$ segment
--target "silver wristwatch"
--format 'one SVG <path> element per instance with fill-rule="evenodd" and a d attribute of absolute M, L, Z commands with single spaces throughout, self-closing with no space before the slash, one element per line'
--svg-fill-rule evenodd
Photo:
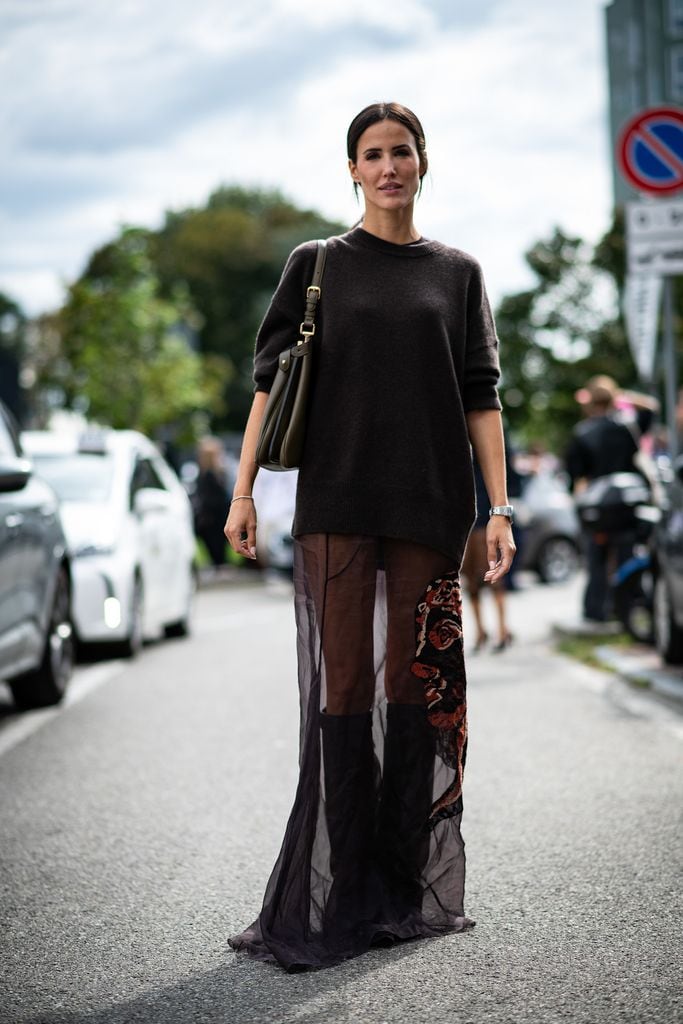
<path fill-rule="evenodd" d="M 513 519 L 513 515 L 514 509 L 512 505 L 502 505 L 498 506 L 494 506 L 489 509 L 489 516 L 496 515 L 506 516 L 512 525 Z"/>

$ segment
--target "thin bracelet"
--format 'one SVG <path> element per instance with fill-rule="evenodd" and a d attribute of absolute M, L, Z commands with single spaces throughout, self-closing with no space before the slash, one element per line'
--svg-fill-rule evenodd
<path fill-rule="evenodd" d="M 231 505 L 234 501 L 243 499 L 254 500 L 252 495 L 237 495 L 232 498 L 230 503 Z"/>

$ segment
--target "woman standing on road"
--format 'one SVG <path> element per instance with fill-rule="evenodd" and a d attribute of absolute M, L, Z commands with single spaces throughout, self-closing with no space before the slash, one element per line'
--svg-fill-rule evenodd
<path fill-rule="evenodd" d="M 294 806 L 258 920 L 229 944 L 290 969 L 334 964 L 380 943 L 463 930 L 472 926 L 463 909 L 465 859 L 460 827 L 467 734 L 459 568 L 475 512 L 470 441 L 475 448 L 493 510 L 487 529 L 489 583 L 506 574 L 514 553 L 506 491 L 496 334 L 479 264 L 463 252 L 420 236 L 413 222 L 413 205 L 428 167 L 424 133 L 416 115 L 398 103 L 365 107 L 350 124 L 347 141 L 350 174 L 366 205 L 361 226 L 329 241 L 315 345 L 316 366 L 295 513 L 295 594 L 301 711 L 300 776 Z M 257 514 L 251 498 L 256 440 L 280 353 L 295 339 L 316 254 L 315 241 L 293 250 L 257 336 L 254 374 L 256 390 L 225 533 L 235 551 L 254 557 Z"/>

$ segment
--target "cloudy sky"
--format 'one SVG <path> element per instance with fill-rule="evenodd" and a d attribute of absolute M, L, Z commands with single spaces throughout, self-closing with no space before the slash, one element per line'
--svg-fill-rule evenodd
<path fill-rule="evenodd" d="M 593 241 L 607 228 L 611 210 L 603 0 L 572 0 L 572 4 L 535 0 L 341 0 L 116 0 L 0 0 L 0 124 L 4 150 L 0 175 L 0 286 L 33 314 L 56 306 L 94 247 L 113 236 L 122 222 L 158 226 L 166 209 L 202 204 L 212 189 L 223 183 L 281 188 L 292 200 L 350 224 L 358 215 L 346 166 L 345 133 L 352 116 L 370 101 L 396 99 L 418 112 L 426 131 L 431 171 L 415 219 L 422 233 L 467 250 L 482 261 L 493 299 L 530 281 L 523 259 L 524 248 L 558 224 Z"/>

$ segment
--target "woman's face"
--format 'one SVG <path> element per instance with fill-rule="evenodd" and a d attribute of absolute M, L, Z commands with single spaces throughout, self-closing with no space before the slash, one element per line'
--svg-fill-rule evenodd
<path fill-rule="evenodd" d="M 372 205 L 384 210 L 400 209 L 410 204 L 418 191 L 422 169 L 414 137 L 408 129 L 393 119 L 388 118 L 370 126 L 359 138 L 356 154 L 356 162 L 348 161 L 352 179 L 361 185 L 367 205 Z"/>

